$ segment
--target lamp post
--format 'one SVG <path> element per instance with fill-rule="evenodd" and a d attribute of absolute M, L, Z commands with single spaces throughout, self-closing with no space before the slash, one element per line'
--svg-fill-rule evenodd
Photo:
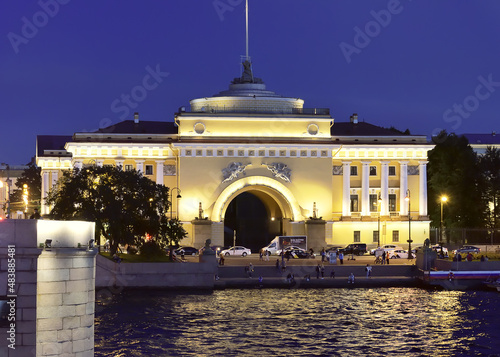
<path fill-rule="evenodd" d="M 443 195 L 440 199 L 440 214 L 441 212 L 440 219 L 440 243 L 442 246 L 443 242 L 443 220 L 443 204 L 447 202 L 448 197 Z"/>
<path fill-rule="evenodd" d="M 175 188 L 172 188 L 170 192 L 173 193 L 174 190 L 177 190 L 177 194 L 178 193 L 176 197 L 178 199 L 182 198 L 181 194 L 181 190 L 177 187 L 173 187 Z M 173 200 L 170 201 L 172 201 L 171 204 L 171 213 L 170 217 L 172 221 L 173 218 Z M 178 212 L 178 209 L 177 210 Z"/>
<path fill-rule="evenodd" d="M 411 245 L 412 241 L 411 236 L 411 213 L 410 194 L 410 190 L 408 189 L 407 188 L 405 200 L 408 202 L 408 211 L 409 231 L 409 237 L 408 241 L 407 241 L 409 245 L 408 254 L 408 258 L 409 260 L 412 259 Z"/>
<path fill-rule="evenodd" d="M 377 241 L 378 246 L 376 247 L 380 247 L 380 207 L 382 200 L 381 195 L 379 192 L 378 199 L 378 203 L 377 207 L 378 215 L 378 234 L 377 238 L 378 242 Z"/>

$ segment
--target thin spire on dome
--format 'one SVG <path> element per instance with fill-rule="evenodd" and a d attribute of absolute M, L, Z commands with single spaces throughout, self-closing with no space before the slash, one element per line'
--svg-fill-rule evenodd
<path fill-rule="evenodd" d="M 242 60 L 243 71 L 241 77 L 235 78 L 232 82 L 233 84 L 250 83 L 254 83 L 261 84 L 263 83 L 262 79 L 254 77 L 253 75 L 251 58 L 249 54 L 249 13 L 248 0 L 246 0 L 245 12 L 246 14 L 246 52 L 245 56 L 241 56 Z"/>

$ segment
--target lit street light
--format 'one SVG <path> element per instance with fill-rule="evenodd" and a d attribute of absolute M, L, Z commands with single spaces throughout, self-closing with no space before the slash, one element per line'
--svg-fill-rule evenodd
<path fill-rule="evenodd" d="M 382 200 L 381 195 L 379 192 L 378 199 L 378 204 L 377 208 L 378 214 L 378 235 L 377 239 L 378 241 L 377 243 L 379 248 L 380 246 L 380 207 Z"/>
<path fill-rule="evenodd" d="M 178 193 L 176 197 L 178 199 L 182 198 L 181 193 L 180 195 L 181 191 L 178 187 L 175 187 L 171 189 L 170 192 L 173 193 L 174 190 L 177 190 L 177 194 Z M 173 200 L 171 200 L 171 221 L 173 218 Z M 177 205 L 177 213 L 178 211 L 178 203 Z M 173 196 L 172 194 L 170 195 Z"/>
<path fill-rule="evenodd" d="M 409 231 L 409 237 L 408 242 L 409 246 L 408 251 L 408 259 L 412 259 L 411 245 L 412 241 L 411 236 L 411 213 L 410 194 L 410 190 L 408 189 L 407 188 L 405 200 L 408 202 L 408 211 Z"/>
<path fill-rule="evenodd" d="M 440 201 L 440 205 L 441 205 L 440 209 L 441 213 L 440 220 L 440 243 L 442 246 L 443 242 L 443 204 L 447 202 L 447 196 L 441 196 Z"/>

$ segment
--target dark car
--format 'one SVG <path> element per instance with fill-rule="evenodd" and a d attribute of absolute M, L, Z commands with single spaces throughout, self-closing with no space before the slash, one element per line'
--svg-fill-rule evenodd
<path fill-rule="evenodd" d="M 179 247 L 179 248 L 175 250 L 175 254 L 178 255 L 182 255 L 182 252 L 184 252 L 184 255 L 190 255 L 194 256 L 198 254 L 198 249 L 197 249 L 193 247 L 186 246 L 184 247 Z"/>
<path fill-rule="evenodd" d="M 289 249 L 285 249 L 285 254 L 290 254 L 290 257 L 294 257 L 295 256 L 299 258 L 309 258 L 309 256 L 310 256 L 308 252 L 300 248 L 287 248 Z"/>
<path fill-rule="evenodd" d="M 353 243 L 342 249 L 339 249 L 339 252 L 343 252 L 344 254 L 363 255 L 367 252 L 367 245 L 364 243 Z"/>
<path fill-rule="evenodd" d="M 467 246 L 462 246 L 462 247 L 454 251 L 456 252 L 453 253 L 457 254 L 466 253 L 478 253 L 480 252 L 480 248 L 474 246 L 466 245 Z"/>

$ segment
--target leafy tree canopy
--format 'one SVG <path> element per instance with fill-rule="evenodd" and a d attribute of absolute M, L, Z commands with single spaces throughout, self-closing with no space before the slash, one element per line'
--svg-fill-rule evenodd
<path fill-rule="evenodd" d="M 54 219 L 91 221 L 96 223 L 96 237 L 103 236 L 110 241 L 111 254 L 115 253 L 119 244 L 135 244 L 140 246 L 146 233 L 155 238 L 161 230 L 169 208 L 169 188 L 155 183 L 136 170 L 124 171 L 119 168 L 110 166 L 97 167 L 91 166 L 79 170 L 65 171 L 55 188 L 49 192 L 46 203 L 52 206 L 51 215 Z"/>
<path fill-rule="evenodd" d="M 440 197 L 446 195 L 448 199 L 445 208 L 444 220 L 446 227 L 474 228 L 483 227 L 485 220 L 485 204 L 482 195 L 483 182 L 477 156 L 465 137 L 447 133 L 443 131 L 435 139 L 436 146 L 428 153 L 428 179 L 429 211 L 431 215 L 433 225 L 438 228 L 440 224 Z"/>
<path fill-rule="evenodd" d="M 10 204 L 11 212 L 16 211 L 24 211 L 25 207 L 25 203 L 23 201 L 23 187 L 25 183 L 28 187 L 28 212 L 32 212 L 35 208 L 39 209 L 41 201 L 41 169 L 32 161 L 17 180 L 16 185 L 17 188 L 12 191 L 10 195 Z"/>

